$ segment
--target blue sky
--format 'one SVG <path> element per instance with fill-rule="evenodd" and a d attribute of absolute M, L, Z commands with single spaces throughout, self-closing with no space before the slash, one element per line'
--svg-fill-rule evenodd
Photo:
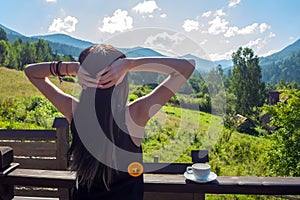
<path fill-rule="evenodd" d="M 232 52 L 237 50 L 241 46 L 251 47 L 258 56 L 265 56 L 278 51 L 300 38 L 300 0 L 294 0 L 177 0 L 112 0 L 108 1 L 100 0 L 8 0 L 1 2 L 0 23 L 27 36 L 51 34 L 56 33 L 64 33 L 77 38 L 97 43 L 105 42 L 118 46 L 144 46 L 149 47 L 172 54 L 184 54 L 189 53 L 212 60 L 229 59 Z"/>

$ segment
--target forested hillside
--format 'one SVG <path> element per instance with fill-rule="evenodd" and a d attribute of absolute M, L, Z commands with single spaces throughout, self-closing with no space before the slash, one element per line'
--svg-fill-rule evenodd
<path fill-rule="evenodd" d="M 83 48 L 75 46 L 70 46 L 70 45 L 55 41 L 47 40 L 47 42 L 55 53 L 60 54 L 76 56 L 78 56 L 80 52 L 81 52 Z M 7 37 L 7 41 L 11 42 L 13 43 L 17 41 L 21 41 L 24 43 L 28 42 L 32 43 L 33 42 L 37 42 L 38 40 L 44 38 L 42 37 L 28 37 L 9 29 L 4 26 L 0 24 L 0 29 L 4 30 L 6 33 Z"/>
<path fill-rule="evenodd" d="M 291 82 L 294 81 L 300 84 L 300 61 L 299 57 L 300 53 L 300 39 L 286 47 L 282 50 L 266 57 L 259 57 L 259 63 L 262 70 L 262 80 L 266 83 L 278 83 L 281 81 Z M 228 62 L 220 61 L 215 62 L 221 64 L 224 69 L 226 75 L 230 76 L 232 71 L 233 65 L 230 66 Z"/>
<path fill-rule="evenodd" d="M 263 81 L 267 82 L 272 83 L 277 83 L 281 80 L 283 80 L 289 82 L 296 81 L 294 82 L 300 83 L 300 40 L 299 40 L 285 48 L 281 51 L 279 52 L 264 58 L 260 58 L 260 64 L 262 68 Z"/>
<path fill-rule="evenodd" d="M 12 69 L 23 70 L 26 65 L 32 63 L 37 62 L 58 60 L 71 61 L 76 61 L 72 55 L 69 55 L 54 53 L 49 43 L 42 39 L 39 39 L 33 42 L 24 41 L 20 38 L 16 39 L 14 42 L 10 42 L 6 33 L 3 29 L 0 28 L 0 66 L 4 66 Z"/>

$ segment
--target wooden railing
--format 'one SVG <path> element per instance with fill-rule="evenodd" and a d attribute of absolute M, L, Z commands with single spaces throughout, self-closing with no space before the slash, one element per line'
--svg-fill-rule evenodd
<path fill-rule="evenodd" d="M 17 163 L 12 162 L 1 169 L 1 162 L 0 163 L 0 200 L 11 200 L 16 195 L 28 196 L 32 197 L 36 196 L 41 197 L 56 197 L 60 199 L 69 199 L 71 195 L 71 190 L 75 184 L 75 174 L 66 170 L 50 170 L 28 169 L 23 169 L 18 167 Z M 155 186 L 167 191 L 170 190 L 166 188 L 171 183 L 170 189 L 177 184 L 183 180 L 183 173 L 191 163 L 158 163 L 158 159 L 156 156 L 153 163 L 143 163 L 144 170 L 149 173 L 144 175 L 146 179 L 153 183 L 163 181 L 163 188 L 158 184 Z M 208 150 L 203 150 L 201 151 L 195 150 L 191 152 L 192 161 L 197 162 L 208 162 Z M 4 159 L 12 160 L 7 154 L 11 155 L 12 148 L 0 146 L 0 157 L 3 161 L 2 163 L 9 163 Z M 151 192 L 154 186 L 150 186 L 145 196 L 145 199 L 150 199 L 153 195 L 157 197 L 158 200 L 165 198 L 166 193 L 160 194 L 161 197 L 158 196 L 160 189 L 155 192 Z M 35 189 L 36 187 L 43 188 L 51 188 L 55 187 L 67 192 L 61 193 L 56 193 L 49 191 Z M 195 196 L 199 196 L 200 194 L 187 193 L 180 193 L 181 199 L 189 199 Z M 26 190 L 21 192 L 18 190 L 14 190 L 14 186 L 26 186 L 26 188 L 31 187 L 31 190 Z M 168 198 L 173 195 L 176 200 L 178 195 L 174 196 L 176 192 L 173 194 L 167 194 Z M 173 183 L 170 182 L 175 178 L 178 179 Z"/>
<path fill-rule="evenodd" d="M 57 118 L 54 120 L 53 127 L 56 130 L 28 130 L 0 129 L 0 146 L 8 146 L 13 148 L 14 152 L 14 161 L 20 164 L 22 168 L 37 169 L 62 170 L 66 170 L 68 166 L 67 152 L 69 147 L 69 132 L 68 123 L 65 118 Z"/>
<path fill-rule="evenodd" d="M 13 149 L 14 158 L 14 162 L 19 164 L 18 168 L 27 169 L 33 169 L 56 170 L 67 170 L 68 164 L 67 152 L 69 147 L 69 128 L 67 120 L 64 118 L 55 118 L 53 125 L 54 130 L 26 130 L 0 129 L 0 146 L 7 146 Z M 50 188 L 43 188 L 21 187 L 16 186 L 14 189 L 14 194 L 22 196 L 68 196 L 68 191 L 64 189 L 60 189 L 56 187 Z"/>
<path fill-rule="evenodd" d="M 144 174 L 145 190 L 144 200 L 161 200 L 165 199 L 188 200 L 204 199 L 206 194 L 238 194 L 283 195 L 300 195 L 300 177 L 286 177 L 282 178 L 274 177 L 218 177 L 217 180 L 207 183 L 202 183 L 200 184 L 187 181 L 182 174 Z M 0 199 L 5 200 L 9 200 L 13 199 L 13 185 L 43 187 L 55 187 L 72 189 L 75 185 L 75 175 L 69 171 L 46 170 L 28 169 L 16 169 L 5 176 L 0 176 Z M 69 199 L 67 198 L 59 198 L 62 199 Z"/>
<path fill-rule="evenodd" d="M 71 191 L 75 184 L 75 178 L 74 174 L 67 170 L 67 156 L 69 130 L 65 119 L 56 119 L 54 123 L 55 130 L 36 131 L 32 130 L 0 130 L 0 146 L 8 146 L 12 147 L 14 156 L 14 161 L 10 158 L 12 154 L 10 154 L 9 148 L 0 148 L 0 200 L 10 200 L 19 195 L 28 196 L 56 197 L 60 199 L 69 199 Z M 300 177 L 229 177 L 219 176 L 216 180 L 209 183 L 203 183 L 199 184 L 186 180 L 183 175 L 186 169 L 192 163 L 174 163 L 170 164 L 158 162 L 157 156 L 152 163 L 144 163 L 144 168 L 148 173 L 144 173 L 145 187 L 145 200 L 160 200 L 164 199 L 171 200 L 205 199 L 205 194 L 245 194 L 278 195 L 300 195 Z M 208 151 L 191 151 L 192 162 L 208 162 Z M 36 190 L 36 187 L 45 188 L 59 188 L 56 190 Z"/>

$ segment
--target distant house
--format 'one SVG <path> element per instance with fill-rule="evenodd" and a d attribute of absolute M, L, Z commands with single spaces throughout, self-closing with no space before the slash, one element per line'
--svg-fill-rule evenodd
<path fill-rule="evenodd" d="M 236 117 L 237 126 L 237 130 L 240 132 L 249 133 L 253 132 L 254 128 L 255 128 L 255 124 L 254 123 L 252 119 L 251 121 L 251 119 L 239 114 L 237 114 Z"/>
<path fill-rule="evenodd" d="M 281 102 L 285 103 L 288 99 L 288 97 L 287 97 L 284 99 L 280 99 L 280 95 L 281 91 L 271 91 L 273 92 L 269 92 L 269 96 L 268 101 L 269 105 L 274 105 L 279 102 Z"/>
<path fill-rule="evenodd" d="M 269 92 L 269 96 L 268 101 L 269 105 L 274 105 L 278 102 L 280 101 L 279 96 L 280 96 L 280 92 L 278 91 L 271 91 L 273 92 Z"/>
<path fill-rule="evenodd" d="M 280 95 L 281 91 L 271 91 L 273 92 L 269 92 L 268 104 L 270 105 L 274 105 L 278 103 L 278 102 L 282 102 L 285 103 L 288 99 L 288 97 L 287 97 L 284 99 L 280 99 Z M 269 114 L 264 114 L 260 117 L 260 121 L 262 122 L 262 128 L 266 130 L 270 133 L 275 130 L 277 129 L 277 127 L 271 126 L 269 124 L 271 121 L 271 116 L 270 118 Z"/>

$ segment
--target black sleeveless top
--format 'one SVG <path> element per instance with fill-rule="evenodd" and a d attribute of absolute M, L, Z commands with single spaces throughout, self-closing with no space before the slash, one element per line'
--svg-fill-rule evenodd
<path fill-rule="evenodd" d="M 144 187 L 143 184 L 143 175 L 136 177 L 131 176 L 128 172 L 121 171 L 117 171 L 114 175 L 113 181 L 110 185 L 108 190 L 105 186 L 102 179 L 94 180 L 92 185 L 90 189 L 87 188 L 87 186 L 79 184 L 73 189 L 72 199 L 75 200 L 142 200 L 143 198 Z M 120 130 L 117 137 L 115 139 L 115 143 L 118 147 L 123 149 L 134 153 L 138 153 L 139 156 L 133 159 L 141 163 L 142 163 L 142 148 L 135 145 L 132 140 L 129 134 L 124 132 L 125 131 Z M 76 138 L 78 135 L 74 121 L 72 120 L 71 126 L 71 130 L 73 134 Z M 128 163 L 130 163 L 132 159 L 128 158 Z M 116 155 L 116 156 L 118 160 L 118 155 Z M 121 159 L 124 160 L 124 158 Z"/>

